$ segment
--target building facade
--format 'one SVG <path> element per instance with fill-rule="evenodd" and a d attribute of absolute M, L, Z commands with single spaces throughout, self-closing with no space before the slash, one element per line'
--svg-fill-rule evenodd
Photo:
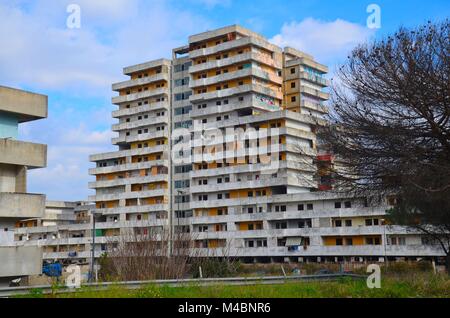
<path fill-rule="evenodd" d="M 49 263 L 57 261 L 67 264 L 77 263 L 80 264 L 88 264 L 91 256 L 93 224 L 92 221 L 92 212 L 96 205 L 86 202 L 47 201 L 45 204 L 45 211 L 42 217 L 25 220 L 15 222 L 14 239 L 15 246 L 26 247 L 38 246 L 42 248 L 42 261 Z M 105 250 L 101 239 L 99 239 L 96 248 Z"/>
<path fill-rule="evenodd" d="M 123 74 L 130 78 L 111 87 L 118 94 L 111 99 L 116 108 L 111 115 L 119 121 L 111 128 L 118 134 L 112 141 L 118 151 L 93 155 L 89 158 L 96 166 L 89 171 L 96 179 L 88 185 L 96 193 L 88 199 L 96 204 L 91 208 L 79 207 L 87 214 L 95 214 L 81 222 L 63 224 L 60 215 L 56 227 L 50 218 L 40 220 L 37 227 L 16 229 L 17 245 L 44 245 L 44 260 L 63 260 L 67 262 L 85 262 L 91 256 L 93 216 L 96 220 L 95 257 L 114 249 L 118 241 L 129 235 L 156 235 L 160 239 L 172 239 L 176 233 L 190 233 L 193 255 L 216 257 L 235 257 L 247 262 L 291 261 L 296 262 L 346 261 L 350 262 L 432 258 L 443 256 L 442 250 L 417 233 L 398 226 L 385 224 L 386 210 L 390 208 L 389 201 L 371 207 L 364 198 L 349 198 L 332 191 L 331 167 L 336 164 L 332 156 L 323 150 L 316 136 L 317 127 L 325 123 L 323 117 L 328 111 L 326 106 L 328 81 L 325 76 L 329 69 L 309 55 L 292 48 L 279 48 L 259 34 L 235 25 L 190 36 L 186 45 L 173 49 L 171 60 L 161 59 L 123 68 Z"/>
<path fill-rule="evenodd" d="M 42 168 L 46 166 L 47 160 L 47 146 L 18 140 L 18 124 L 40 119 L 47 117 L 47 96 L 6 87 L 0 86 L 0 282 L 12 278 L 40 274 L 42 269 L 42 251 L 38 246 L 16 247 L 14 241 L 14 231 L 16 222 L 20 220 L 38 218 L 44 216 L 45 195 L 27 193 L 27 173 L 28 169 Z"/>
<path fill-rule="evenodd" d="M 191 233 L 197 255 L 232 256 L 254 261 L 283 260 L 363 260 L 368 258 L 435 257 L 443 254 L 438 247 L 424 244 L 420 235 L 395 226 L 385 226 L 384 220 L 388 204 L 372 207 L 366 205 L 364 199 L 348 199 L 331 191 L 330 167 L 334 164 L 332 156 L 321 151 L 315 132 L 328 110 L 324 102 L 328 99 L 326 74 L 329 70 L 309 55 L 294 49 L 277 47 L 262 36 L 239 26 L 230 26 L 188 37 L 187 45 L 173 49 L 172 60 L 158 60 L 124 68 L 124 74 L 130 76 L 129 80 L 112 86 L 120 94 L 112 100 L 119 108 L 112 113 L 120 122 L 112 127 L 120 135 L 112 141 L 120 148 L 116 152 L 90 156 L 96 167 L 90 171 L 97 178 L 90 186 L 97 191 L 92 198 L 106 225 L 115 220 L 112 236 L 131 231 L 138 234 L 163 231 Z"/>

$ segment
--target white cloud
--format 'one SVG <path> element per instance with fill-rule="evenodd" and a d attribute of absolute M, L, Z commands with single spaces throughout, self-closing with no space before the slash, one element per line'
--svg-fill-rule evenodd
<path fill-rule="evenodd" d="M 308 18 L 298 22 L 294 21 L 283 25 L 281 32 L 273 37 L 270 41 L 280 46 L 289 46 L 305 52 L 314 56 L 319 62 L 326 63 L 336 62 L 345 57 L 356 45 L 369 39 L 375 32 L 359 24 L 353 23 L 340 19 L 330 22 L 321 21 L 313 18 Z"/>
<path fill-rule="evenodd" d="M 70 29 L 66 27 L 67 12 L 65 7 L 72 1 L 66 0 L 59 2 L 44 0 L 27 10 L 8 4 L 0 3 L 0 47 L 9 49 L 0 49 L 0 79 L 5 85 L 19 86 L 32 82 L 36 89 L 53 89 L 86 92 L 97 94 L 110 94 L 110 83 L 122 79 L 121 67 L 161 57 L 171 57 L 171 48 L 184 44 L 189 34 L 199 32 L 208 25 L 206 20 L 189 12 L 172 8 L 164 1 L 153 1 L 144 5 L 138 0 L 91 1 L 85 0 L 75 1 L 81 8 L 81 29 Z"/>
<path fill-rule="evenodd" d="M 114 94 L 111 90 L 111 83 L 123 80 L 122 67 L 162 57 L 170 57 L 172 48 L 185 44 L 189 34 L 197 33 L 209 27 L 207 19 L 183 10 L 173 9 L 168 1 L 116 0 L 72 0 L 28 2 L 19 0 L 11 2 L 0 2 L 0 84 L 39 92 L 49 92 L 49 118 L 20 125 L 20 139 L 48 144 L 48 167 L 30 171 L 29 192 L 46 193 L 48 198 L 62 200 L 84 200 L 93 191 L 88 189 L 88 182 L 94 180 L 87 172 L 94 165 L 88 161 L 88 155 L 116 149 L 111 144 L 112 133 L 110 126 L 114 121 L 111 117 L 112 107 L 108 97 Z M 68 15 L 66 8 L 69 3 L 78 3 L 81 8 L 81 29 L 69 29 L 65 26 Z M 100 103 L 94 106 L 91 98 Z"/>

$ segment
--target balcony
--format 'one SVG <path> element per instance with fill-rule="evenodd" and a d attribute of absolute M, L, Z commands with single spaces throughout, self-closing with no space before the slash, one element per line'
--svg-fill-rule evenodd
<path fill-rule="evenodd" d="M 111 166 L 93 168 L 89 169 L 89 174 L 92 175 L 102 174 L 127 171 L 134 170 L 150 169 L 153 166 L 168 166 L 168 160 L 152 160 L 143 162 L 133 163 L 128 163 Z"/>
<path fill-rule="evenodd" d="M 206 93 L 198 94 L 191 95 L 189 99 L 192 103 L 198 103 L 202 102 L 206 100 L 222 98 L 235 95 L 242 94 L 250 92 L 254 92 L 269 96 L 282 101 L 282 93 L 280 88 L 280 91 L 276 91 L 270 88 L 257 84 L 247 84 L 231 88 L 210 92 Z"/>
<path fill-rule="evenodd" d="M 118 179 L 90 182 L 89 183 L 89 188 L 92 189 L 102 188 L 113 187 L 130 184 L 137 184 L 150 183 L 164 181 L 168 181 L 168 176 L 164 174 L 156 175 L 143 176 L 127 178 L 116 178 Z"/>
<path fill-rule="evenodd" d="M 300 91 L 303 94 L 309 95 L 320 99 L 323 100 L 328 100 L 329 98 L 329 93 L 323 92 L 322 91 L 311 88 L 305 86 L 301 86 Z"/>
<path fill-rule="evenodd" d="M 145 112 L 153 111 L 156 110 L 169 109 L 169 105 L 168 101 L 164 101 L 162 102 L 157 102 L 135 107 L 127 108 L 120 109 L 112 112 L 112 117 L 117 118 L 133 115 Z"/>
<path fill-rule="evenodd" d="M 125 135 L 114 138 L 112 138 L 112 143 L 115 145 L 119 144 L 123 144 L 140 141 L 144 141 L 152 139 L 156 139 L 166 137 L 167 139 L 168 135 L 168 134 L 167 130 L 161 131 L 155 131 L 157 130 L 147 133 L 139 134 L 132 136 L 127 136 Z"/>
<path fill-rule="evenodd" d="M 48 96 L 24 91 L 7 87 L 0 86 L 0 111 L 2 111 L 17 114 L 18 116 L 19 123 L 43 118 L 47 118 L 48 111 L 47 107 L 48 103 Z"/>
<path fill-rule="evenodd" d="M 9 218 L 20 219 L 37 218 L 41 218 L 44 216 L 45 204 L 45 195 L 37 194 L 9 193 L 0 193 L 0 217 Z"/>
<path fill-rule="evenodd" d="M 132 199 L 154 197 L 161 197 L 168 194 L 168 189 L 161 188 L 163 189 L 148 190 L 144 191 L 121 192 L 117 193 L 97 194 L 93 196 L 89 196 L 89 201 L 110 201 L 124 199 Z"/>
<path fill-rule="evenodd" d="M 29 168 L 41 168 L 47 166 L 47 145 L 26 142 L 9 139 L 0 139 L 0 163 L 7 164 L 26 166 Z"/>
<path fill-rule="evenodd" d="M 92 162 L 94 162 L 106 160 L 126 157 L 130 156 L 143 155 L 155 153 L 160 153 L 167 150 L 167 145 L 158 145 L 156 146 L 149 147 L 134 149 L 117 151 L 97 154 L 91 155 L 89 159 Z"/>
<path fill-rule="evenodd" d="M 112 86 L 112 90 L 114 91 L 118 91 L 126 88 L 144 85 L 160 81 L 164 81 L 168 82 L 169 80 L 169 75 L 166 73 L 159 73 L 161 74 L 157 74 L 150 76 L 138 79 L 134 79 L 117 83 L 113 84 Z"/>
<path fill-rule="evenodd" d="M 279 48 L 268 42 L 254 37 L 244 37 L 239 39 L 219 44 L 212 47 L 189 51 L 189 57 L 192 59 L 203 56 L 207 56 L 216 54 L 223 51 L 228 51 L 237 48 L 250 45 L 263 48 L 270 51 L 279 51 Z"/>
<path fill-rule="evenodd" d="M 168 115 L 164 115 L 166 116 L 149 116 L 148 118 L 140 120 L 136 120 L 131 122 L 125 122 L 117 124 L 113 124 L 112 127 L 112 131 L 118 132 L 119 131 L 124 130 L 128 130 L 137 128 L 145 126 L 148 127 L 154 125 L 160 124 L 164 124 L 168 125 L 169 121 Z"/>
<path fill-rule="evenodd" d="M 220 68 L 249 61 L 255 61 L 267 65 L 276 69 L 282 69 L 281 61 L 275 60 L 264 55 L 260 53 L 252 52 L 247 52 L 227 58 L 194 65 L 189 68 L 189 72 L 190 74 L 207 71 L 208 70 Z"/>
<path fill-rule="evenodd" d="M 115 104 L 120 104 L 122 103 L 136 101 L 136 100 L 148 98 L 161 95 L 169 95 L 169 89 L 165 87 L 161 88 L 159 88 L 147 91 L 140 92 L 131 94 L 117 96 L 112 98 L 112 103 Z"/>
<path fill-rule="evenodd" d="M 244 69 L 214 76 L 203 79 L 199 79 L 190 81 L 189 86 L 191 88 L 213 85 L 217 83 L 224 82 L 237 79 L 251 76 L 260 78 L 277 84 L 282 85 L 282 77 L 276 76 L 275 74 L 271 74 L 256 67 L 249 67 Z"/>

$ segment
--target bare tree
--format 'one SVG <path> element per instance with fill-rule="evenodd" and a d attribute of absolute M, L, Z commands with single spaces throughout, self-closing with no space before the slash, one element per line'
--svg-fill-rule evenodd
<path fill-rule="evenodd" d="M 193 240 L 190 233 L 175 232 L 171 237 L 168 230 L 163 229 L 159 230 L 152 230 L 152 228 L 143 227 L 139 228 L 132 228 L 109 243 L 109 250 L 106 256 L 102 259 L 101 263 L 102 279 L 112 279 L 125 281 L 134 280 L 169 279 L 179 279 L 183 278 L 187 275 L 189 268 L 189 263 L 194 255 L 192 255 Z M 170 249 L 170 241 L 172 240 L 173 247 Z"/>
<path fill-rule="evenodd" d="M 334 169 L 334 179 L 339 188 L 369 197 L 382 197 L 394 194 L 397 202 L 389 217 L 398 224 L 409 226 L 419 230 L 441 246 L 447 256 L 447 269 L 450 270 L 450 57 L 449 19 L 439 23 L 428 23 L 415 29 L 400 28 L 395 34 L 379 41 L 355 48 L 349 57 L 347 63 L 339 69 L 338 74 L 342 86 L 333 86 L 332 107 L 329 117 L 330 125 L 320 130 L 319 136 L 346 169 Z"/>

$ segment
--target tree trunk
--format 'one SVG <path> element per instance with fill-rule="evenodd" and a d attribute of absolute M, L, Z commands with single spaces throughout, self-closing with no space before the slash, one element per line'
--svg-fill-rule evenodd
<path fill-rule="evenodd" d="M 447 275 L 449 275 L 450 277 L 450 250 L 446 255 L 446 261 L 445 265 L 447 273 Z"/>

